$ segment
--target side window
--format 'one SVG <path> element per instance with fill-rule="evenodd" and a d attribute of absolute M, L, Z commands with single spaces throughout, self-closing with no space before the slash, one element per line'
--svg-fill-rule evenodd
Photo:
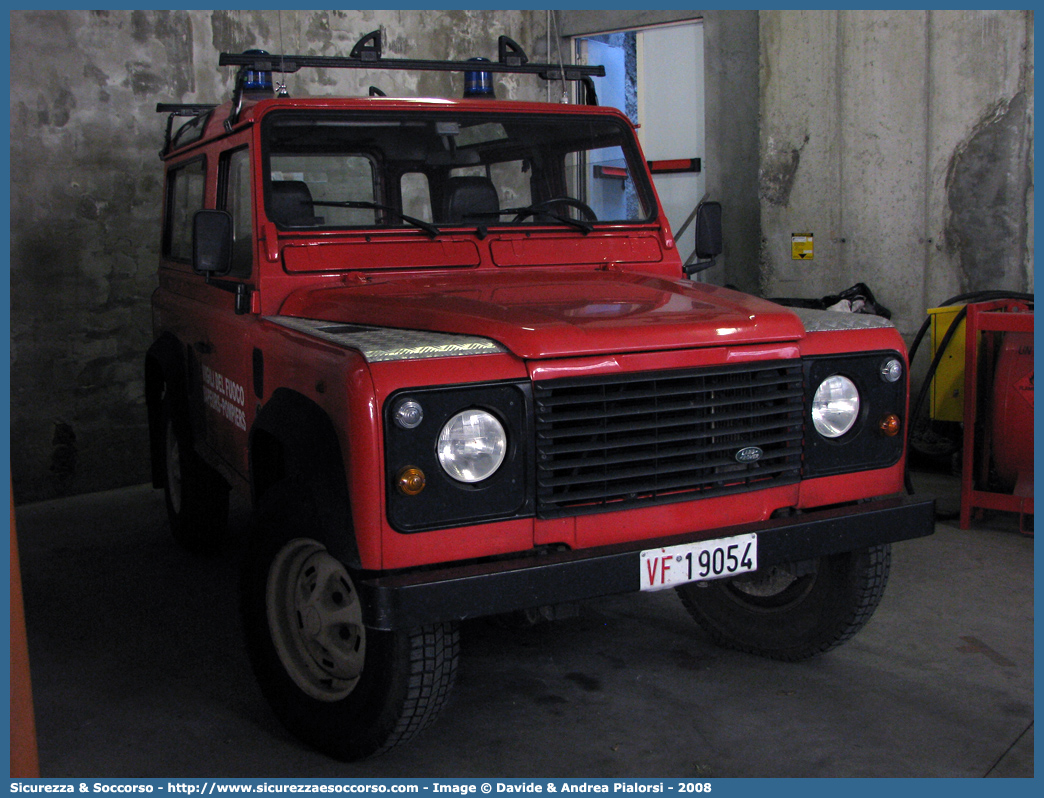
<path fill-rule="evenodd" d="M 400 184 L 403 212 L 407 215 L 429 222 L 433 221 L 431 203 L 430 189 L 427 176 L 419 172 L 410 172 L 402 175 Z"/>
<path fill-rule="evenodd" d="M 649 209 L 643 205 L 627 163 L 626 157 L 621 147 L 617 146 L 584 152 L 567 153 L 566 158 L 567 195 L 583 200 L 594 210 L 599 220 L 639 220 L 649 216 Z"/>
<path fill-rule="evenodd" d="M 167 209 L 165 229 L 165 254 L 168 258 L 188 263 L 192 258 L 192 222 L 194 213 L 204 207 L 205 163 L 204 159 L 198 159 L 168 170 L 167 182 Z"/>
<path fill-rule="evenodd" d="M 374 164 L 366 155 L 317 153 L 296 155 L 274 155 L 270 156 L 271 201 L 268 211 L 269 218 L 285 227 L 346 226 L 374 226 L 377 213 L 374 209 L 337 207 L 320 203 L 342 203 L 349 201 L 374 203 L 376 197 Z"/>
<path fill-rule="evenodd" d="M 222 165 L 224 192 L 222 207 L 231 214 L 233 222 L 233 249 L 231 275 L 245 277 L 251 275 L 253 250 L 251 189 L 250 180 L 250 159 L 249 150 L 244 148 L 232 152 L 224 157 Z"/>

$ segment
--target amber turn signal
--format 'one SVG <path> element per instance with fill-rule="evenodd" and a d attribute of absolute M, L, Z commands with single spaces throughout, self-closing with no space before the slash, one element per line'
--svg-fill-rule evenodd
<path fill-rule="evenodd" d="M 888 414 L 881 419 L 879 423 L 879 429 L 882 434 L 889 437 L 893 437 L 897 435 L 901 426 L 899 417 L 895 414 Z"/>
<path fill-rule="evenodd" d="M 402 469 L 399 473 L 397 479 L 397 488 L 404 494 L 408 496 L 415 496 L 422 492 L 426 484 L 426 479 L 422 470 L 413 466 Z"/>

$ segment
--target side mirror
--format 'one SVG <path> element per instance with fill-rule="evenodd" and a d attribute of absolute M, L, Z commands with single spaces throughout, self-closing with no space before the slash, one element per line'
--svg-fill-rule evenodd
<path fill-rule="evenodd" d="M 695 233 L 696 241 L 696 254 L 699 259 L 711 259 L 721 254 L 723 248 L 722 239 L 722 208 L 719 202 L 705 201 L 700 203 L 697 213 Z"/>
<path fill-rule="evenodd" d="M 682 268 L 684 274 L 690 277 L 716 265 L 715 258 L 723 251 L 722 218 L 722 208 L 720 203 L 712 201 L 703 201 L 698 205 L 696 213 L 695 244 L 695 250 Z"/>
<path fill-rule="evenodd" d="M 231 271 L 232 263 L 233 221 L 231 216 L 227 211 L 217 210 L 201 210 L 196 212 L 193 218 L 193 268 L 198 273 L 210 276 L 226 275 Z"/>

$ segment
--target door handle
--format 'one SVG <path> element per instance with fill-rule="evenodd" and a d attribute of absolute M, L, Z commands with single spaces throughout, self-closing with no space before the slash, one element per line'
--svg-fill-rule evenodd
<path fill-rule="evenodd" d="M 195 351 L 201 354 L 211 354 L 213 351 L 213 345 L 207 342 L 199 341 L 194 344 L 193 347 Z"/>

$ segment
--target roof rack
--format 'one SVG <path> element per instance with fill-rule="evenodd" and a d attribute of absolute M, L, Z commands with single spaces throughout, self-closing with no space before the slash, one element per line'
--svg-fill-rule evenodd
<path fill-rule="evenodd" d="M 540 63 L 531 63 L 521 46 L 505 35 L 498 38 L 498 61 L 453 61 L 383 58 L 382 32 L 378 29 L 361 37 L 347 56 L 279 55 L 252 52 L 237 54 L 221 52 L 218 66 L 238 66 L 260 72 L 295 73 L 303 67 L 328 68 L 394 69 L 423 71 L 468 72 L 480 71 L 494 73 L 534 74 L 548 81 L 562 80 L 577 81 L 583 85 L 588 104 L 597 104 L 592 77 L 605 77 L 605 66 Z M 199 124 L 217 105 L 159 103 L 156 111 L 169 113 L 164 147 L 160 154 L 161 158 L 176 146 L 186 129 Z M 233 89 L 232 111 L 224 123 L 229 131 L 237 122 L 242 106 L 244 69 L 240 69 Z M 173 120 L 177 116 L 195 116 L 172 136 Z M 379 89 L 371 86 L 370 96 L 384 95 Z"/>
<path fill-rule="evenodd" d="M 529 58 L 518 43 L 505 35 L 498 38 L 498 61 L 453 61 L 383 58 L 382 31 L 378 29 L 361 37 L 347 56 L 276 55 L 260 53 L 220 53 L 219 66 L 238 66 L 260 72 L 295 73 L 303 67 L 326 68 L 394 69 L 423 71 L 468 72 L 479 71 L 493 73 L 534 74 L 548 81 L 559 80 L 579 81 L 584 85 L 589 104 L 595 97 L 592 77 L 605 77 L 605 68 L 601 65 L 575 65 L 543 63 L 529 63 Z M 228 130 L 238 121 L 242 98 L 241 80 L 237 80 L 232 99 L 232 111 L 225 123 Z"/>
<path fill-rule="evenodd" d="M 606 71 L 602 65 L 585 65 L 530 63 L 527 55 L 519 45 L 507 36 L 500 36 L 498 40 L 498 62 L 482 61 L 480 67 L 473 61 L 453 61 L 382 58 L 382 35 L 379 29 L 361 37 L 347 57 L 300 55 L 266 55 L 221 53 L 219 60 L 221 66 L 234 65 L 250 67 L 257 71 L 293 73 L 304 67 L 337 68 L 390 69 L 459 72 L 480 71 L 501 73 L 534 74 L 546 80 L 581 80 L 585 77 L 603 77 Z"/>

